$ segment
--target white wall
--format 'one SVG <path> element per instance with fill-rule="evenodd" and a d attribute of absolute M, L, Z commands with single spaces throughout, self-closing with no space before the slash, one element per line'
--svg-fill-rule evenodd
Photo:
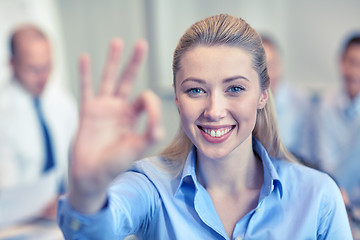
<path fill-rule="evenodd" d="M 62 19 L 64 37 L 67 50 L 67 58 L 70 75 L 69 81 L 75 95 L 78 95 L 78 57 L 82 52 L 87 52 L 91 55 L 94 75 L 94 79 L 97 83 L 100 78 L 101 72 L 107 52 L 109 42 L 111 38 L 118 36 L 124 39 L 126 48 L 124 60 L 126 58 L 135 40 L 139 38 L 146 38 L 145 4 L 143 0 L 105 0 L 101 1 L 93 0 L 57 0 L 59 9 Z M 146 67 L 145 65 L 145 70 L 140 73 L 138 84 L 138 89 L 146 87 L 148 81 L 147 74 L 144 74 Z"/>
<path fill-rule="evenodd" d="M 338 68 L 338 54 L 346 35 L 355 30 L 360 33 L 360 1 L 356 0 L 347 0 L 343 1 L 333 0 L 318 0 L 316 1 L 294 1 L 288 8 L 289 13 L 287 33 L 284 40 L 287 44 L 286 49 L 287 71 L 292 81 L 314 89 L 321 90 L 322 88 L 335 87 L 340 83 Z"/>

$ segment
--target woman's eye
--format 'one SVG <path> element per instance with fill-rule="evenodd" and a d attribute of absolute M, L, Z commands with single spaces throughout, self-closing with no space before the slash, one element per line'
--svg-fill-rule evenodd
<path fill-rule="evenodd" d="M 228 87 L 228 92 L 235 93 L 240 92 L 246 90 L 242 87 L 240 86 L 233 86 L 229 88 Z"/>
<path fill-rule="evenodd" d="M 191 95 L 195 95 L 200 94 L 205 92 L 200 88 L 191 88 L 186 91 L 186 92 Z"/>

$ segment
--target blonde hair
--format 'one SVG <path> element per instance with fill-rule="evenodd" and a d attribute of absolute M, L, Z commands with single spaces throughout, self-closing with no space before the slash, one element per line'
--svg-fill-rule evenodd
<path fill-rule="evenodd" d="M 261 90 L 269 92 L 269 100 L 263 109 L 258 110 L 256 123 L 253 134 L 263 145 L 271 157 L 286 159 L 290 161 L 296 161 L 294 157 L 288 152 L 281 142 L 277 126 L 275 109 L 269 87 L 270 82 L 267 69 L 265 52 L 259 35 L 245 20 L 224 14 L 209 17 L 197 22 L 190 27 L 181 38 L 174 52 L 173 61 L 173 83 L 175 87 L 176 73 L 181 69 L 181 57 L 188 51 L 200 45 L 211 46 L 217 46 L 222 45 L 238 47 L 249 53 L 252 59 L 254 71 L 258 72 Z M 183 166 L 186 157 L 193 145 L 189 138 L 185 134 L 181 125 L 174 139 L 164 150 L 161 155 L 177 170 Z"/>

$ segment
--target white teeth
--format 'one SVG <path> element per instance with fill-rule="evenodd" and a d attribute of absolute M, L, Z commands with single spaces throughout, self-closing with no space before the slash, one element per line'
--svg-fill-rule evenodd
<path fill-rule="evenodd" d="M 220 137 L 221 135 L 221 134 L 220 130 L 217 130 L 215 135 L 216 137 Z"/>
<path fill-rule="evenodd" d="M 231 130 L 231 128 L 221 129 L 215 130 L 211 129 L 203 128 L 203 131 L 208 134 L 212 137 L 220 137 L 227 133 Z"/>

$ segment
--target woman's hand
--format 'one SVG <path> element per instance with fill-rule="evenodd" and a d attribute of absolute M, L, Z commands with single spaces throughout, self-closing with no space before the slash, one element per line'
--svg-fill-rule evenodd
<path fill-rule="evenodd" d="M 150 91 L 145 91 L 133 101 L 129 99 L 135 77 L 148 49 L 147 43 L 143 40 L 138 41 L 134 48 L 132 56 L 118 80 L 116 80 L 116 71 L 120 57 L 123 51 L 123 42 L 119 39 L 114 39 L 111 43 L 98 94 L 94 94 L 91 77 L 91 69 L 90 58 L 86 55 L 80 56 L 80 67 L 82 100 L 79 126 L 72 151 L 70 166 L 70 203 L 77 210 L 84 213 L 92 213 L 98 211 L 103 205 L 106 199 L 106 194 L 108 186 L 115 177 L 129 168 L 133 161 L 139 159 L 142 153 L 162 137 L 163 131 L 160 123 L 161 117 L 161 106 L 159 98 Z M 136 128 L 139 117 L 144 113 L 148 116 L 144 132 L 140 133 Z"/>

